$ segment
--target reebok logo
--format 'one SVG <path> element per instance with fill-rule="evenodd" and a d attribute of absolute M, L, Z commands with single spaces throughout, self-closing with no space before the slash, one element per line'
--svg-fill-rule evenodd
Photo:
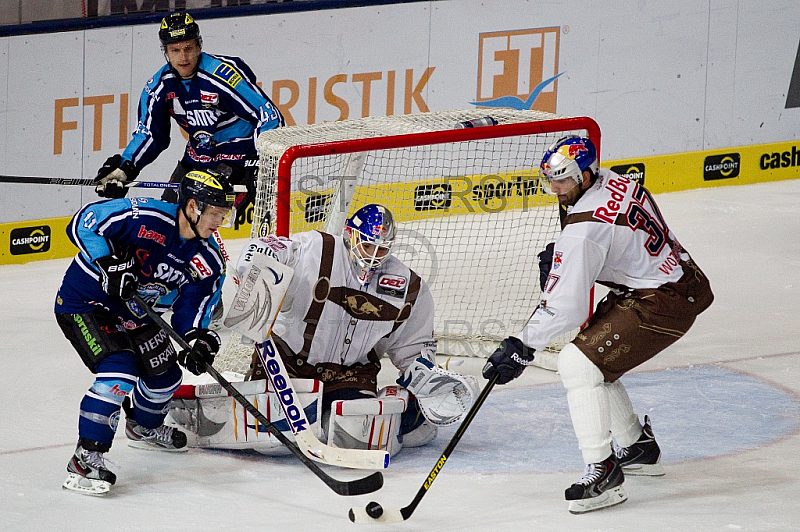
<path fill-rule="evenodd" d="M 542 28 L 479 33 L 478 79 L 477 99 L 472 105 L 492 108 L 507 107 L 519 110 L 533 109 L 554 113 L 556 109 L 557 83 L 556 79 L 562 74 L 558 72 L 558 63 L 560 27 Z"/>

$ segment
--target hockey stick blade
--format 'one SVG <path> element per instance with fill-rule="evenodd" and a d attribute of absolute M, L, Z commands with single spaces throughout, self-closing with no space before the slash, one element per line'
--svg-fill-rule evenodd
<path fill-rule="evenodd" d="M 446 462 L 487 397 L 497 381 L 497 373 L 485 386 L 445 449 L 428 475 L 412 501 L 409 505 L 400 509 L 383 509 L 378 503 L 370 502 L 366 508 L 354 507 L 349 510 L 348 516 L 351 521 L 358 524 L 378 524 L 398 522 L 406 520 L 410 517 L 441 471 Z"/>
<path fill-rule="evenodd" d="M 377 472 L 362 478 L 349 481 L 338 480 L 328 475 L 313 461 L 306 456 L 295 443 L 290 440 L 279 430 L 229 382 L 210 364 L 205 364 L 205 370 L 274 436 L 292 452 L 299 460 L 331 489 L 339 495 L 348 496 L 362 495 L 376 491 L 383 486 L 383 477 L 381 473 Z M 137 294 L 134 294 L 132 300 L 183 349 L 191 349 L 187 342 L 153 309 Z"/>

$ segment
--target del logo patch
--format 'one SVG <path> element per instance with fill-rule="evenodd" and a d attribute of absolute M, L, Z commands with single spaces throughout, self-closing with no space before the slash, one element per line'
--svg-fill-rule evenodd
<path fill-rule="evenodd" d="M 201 89 L 200 94 L 200 99 L 202 104 L 205 105 L 216 106 L 219 101 L 219 94 L 210 92 L 202 91 Z"/>
<path fill-rule="evenodd" d="M 203 257 L 199 255 L 195 255 L 190 261 L 193 277 L 202 278 L 206 278 L 210 276 L 213 271 L 212 269 L 203 258 Z"/>
<path fill-rule="evenodd" d="M 394 296 L 402 296 L 405 292 L 407 281 L 405 277 L 394 275 L 384 274 L 386 275 L 381 275 L 378 281 L 378 292 L 384 294 Z"/>

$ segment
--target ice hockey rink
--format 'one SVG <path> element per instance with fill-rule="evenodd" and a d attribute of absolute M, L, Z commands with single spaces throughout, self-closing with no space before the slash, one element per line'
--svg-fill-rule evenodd
<path fill-rule="evenodd" d="M 443 531 L 662 531 L 797 530 L 800 512 L 796 499 L 800 486 L 800 180 L 708 189 L 657 195 L 660 207 L 673 231 L 710 278 L 717 300 L 681 341 L 623 378 L 639 415 L 649 414 L 662 449 L 666 477 L 628 477 L 624 483 L 630 498 L 622 505 L 582 515 L 569 515 L 563 490 L 581 477 L 583 467 L 567 412 L 565 394 L 555 373 L 532 367 L 509 386 L 496 387 L 410 519 L 394 525 L 376 525 L 372 529 Z M 375 500 L 388 509 L 408 506 L 456 428 L 441 429 L 439 438 L 425 448 L 403 450 L 385 471 L 385 486 L 375 494 L 353 497 L 338 496 L 294 458 L 192 449 L 188 453 L 168 454 L 130 449 L 121 430 L 108 457 L 116 463 L 117 483 L 106 497 L 84 496 L 62 490 L 66 464 L 76 444 L 78 403 L 93 379 L 58 329 L 51 309 L 68 259 L 0 267 L 0 306 L 3 310 L 0 391 L 0 530 L 234 530 L 331 531 L 360 529 L 347 518 L 348 509 Z M 367 473 L 322 466 L 332 476 L 345 480 Z M 478 373 L 482 362 L 469 359 L 457 368 Z M 380 378 L 389 380 L 394 370 L 385 367 Z M 226 243 L 233 254 L 243 242 Z"/>

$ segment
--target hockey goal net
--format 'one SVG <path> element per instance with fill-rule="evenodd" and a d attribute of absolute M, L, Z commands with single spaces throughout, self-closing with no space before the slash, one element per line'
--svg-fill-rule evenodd
<path fill-rule="evenodd" d="M 392 210 L 399 229 L 393 253 L 427 281 L 436 303 L 435 332 L 442 355 L 487 357 L 503 338 L 520 330 L 538 304 L 540 296 L 537 254 L 560 233 L 559 209 L 556 199 L 542 191 L 537 167 L 547 146 L 562 136 L 573 133 L 592 138 L 599 151 L 600 130 L 592 118 L 559 116 L 543 112 L 502 109 L 480 109 L 358 119 L 282 128 L 263 133 L 258 140 L 260 163 L 252 236 L 274 233 L 283 236 L 314 229 L 340 235 L 346 218 L 365 204 L 380 203 Z M 234 334 L 217 363 L 221 370 L 245 373 L 253 349 L 240 343 Z M 498 125 L 457 129 L 456 124 L 491 116 Z M 554 350 L 570 340 L 574 334 L 555 340 Z"/>

